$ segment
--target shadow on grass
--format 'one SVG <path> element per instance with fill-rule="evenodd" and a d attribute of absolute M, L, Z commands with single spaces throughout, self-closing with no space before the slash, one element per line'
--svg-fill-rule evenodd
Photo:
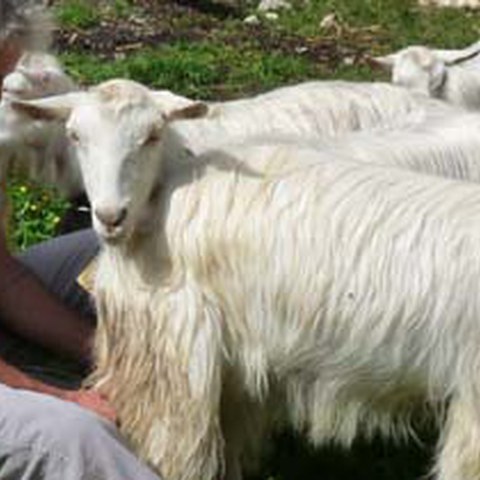
<path fill-rule="evenodd" d="M 205 14 L 210 15 L 219 19 L 224 19 L 228 18 L 237 17 L 242 13 L 242 8 L 233 4 L 229 4 L 219 3 L 219 1 L 201 0 L 174 0 L 177 4 L 190 7 L 200 12 Z"/>
<path fill-rule="evenodd" d="M 279 437 L 275 440 L 273 450 L 266 462 L 261 474 L 247 480 L 425 480 L 432 477 L 428 475 L 434 458 L 436 435 L 432 428 L 421 433 L 421 443 L 412 441 L 407 445 L 400 445 L 378 439 L 371 442 L 359 440 L 348 450 L 341 449 L 336 447 L 325 447 L 321 449 L 314 449 L 300 439 L 286 434 Z"/>

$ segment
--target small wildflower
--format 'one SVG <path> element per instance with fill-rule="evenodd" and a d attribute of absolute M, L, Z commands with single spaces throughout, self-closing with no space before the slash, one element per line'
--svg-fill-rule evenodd
<path fill-rule="evenodd" d="M 35 212 L 36 210 L 37 212 L 38 208 L 36 204 L 32 204 L 30 207 L 30 210 Z"/>
<path fill-rule="evenodd" d="M 20 185 L 19 191 L 24 194 L 27 192 L 27 187 L 23 185 L 21 187 Z"/>
<path fill-rule="evenodd" d="M 60 222 L 60 218 L 59 216 L 55 216 L 53 219 L 53 224 L 55 225 L 59 223 Z"/>

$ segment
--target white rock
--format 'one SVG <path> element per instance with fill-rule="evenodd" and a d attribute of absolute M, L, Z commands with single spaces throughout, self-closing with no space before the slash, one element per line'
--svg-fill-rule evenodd
<path fill-rule="evenodd" d="M 279 16 L 277 13 L 273 12 L 267 12 L 266 14 L 265 12 L 265 17 L 267 20 L 274 21 L 278 20 Z"/>
<path fill-rule="evenodd" d="M 275 11 L 283 8 L 284 9 L 290 9 L 291 5 L 288 1 L 284 0 L 261 0 L 260 3 L 257 8 L 259 12 L 260 11 L 266 12 L 267 11 Z"/>
<path fill-rule="evenodd" d="M 250 25 L 259 25 L 260 23 L 260 19 L 255 15 L 250 15 L 243 20 L 244 23 Z"/>

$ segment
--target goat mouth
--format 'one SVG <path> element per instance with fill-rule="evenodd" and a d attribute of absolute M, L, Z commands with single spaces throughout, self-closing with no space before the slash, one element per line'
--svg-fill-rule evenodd
<path fill-rule="evenodd" d="M 103 226 L 99 229 L 97 231 L 101 238 L 107 243 L 112 245 L 120 243 L 126 239 L 128 235 L 127 229 L 122 227 L 108 228 Z"/>

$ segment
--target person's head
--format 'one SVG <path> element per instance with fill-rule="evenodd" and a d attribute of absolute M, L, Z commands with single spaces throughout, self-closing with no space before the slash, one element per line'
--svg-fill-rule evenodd
<path fill-rule="evenodd" d="M 24 50 L 45 50 L 50 44 L 53 24 L 49 12 L 45 9 L 41 0 L 0 0 L 0 79 L 13 69 Z"/>

